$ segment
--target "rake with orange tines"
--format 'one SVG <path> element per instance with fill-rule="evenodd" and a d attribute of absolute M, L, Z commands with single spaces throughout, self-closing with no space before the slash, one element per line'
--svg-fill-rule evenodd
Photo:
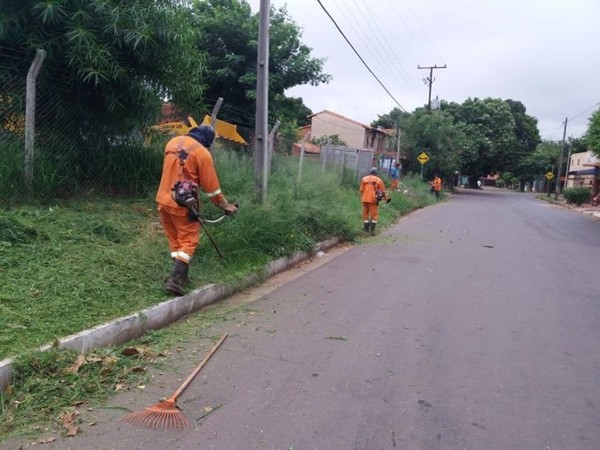
<path fill-rule="evenodd" d="M 175 392 L 172 396 L 154 405 L 148 407 L 141 411 L 130 413 L 124 416 L 122 420 L 134 426 L 139 426 L 151 429 L 168 431 L 173 430 L 184 430 L 190 427 L 188 421 L 176 404 L 177 399 L 209 360 L 229 334 L 225 333 L 209 353 Z"/>

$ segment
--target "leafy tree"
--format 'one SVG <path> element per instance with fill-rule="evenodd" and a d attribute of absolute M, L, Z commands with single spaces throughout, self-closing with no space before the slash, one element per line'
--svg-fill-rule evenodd
<path fill-rule="evenodd" d="M 415 172 L 421 170 L 420 163 L 417 162 L 417 155 L 425 151 L 430 159 L 426 164 L 425 168 L 428 174 L 439 173 L 441 177 L 447 180 L 451 179 L 455 171 L 459 170 L 459 161 L 458 157 L 460 150 L 465 144 L 466 137 L 461 126 L 457 125 L 451 115 L 442 111 L 430 112 L 423 108 L 419 108 L 403 119 L 401 139 L 401 147 L 407 156 L 409 165 L 407 169 Z"/>
<path fill-rule="evenodd" d="M 587 146 L 585 138 L 585 136 L 584 136 L 580 138 L 569 137 L 567 140 L 567 148 L 568 150 L 571 154 L 576 153 L 581 153 L 587 151 Z"/>
<path fill-rule="evenodd" d="M 403 111 L 398 108 L 394 108 L 390 113 L 382 115 L 378 115 L 378 119 L 372 122 L 371 126 L 376 128 L 378 127 L 382 127 L 385 129 L 398 129 L 402 130 L 404 126 L 405 121 L 410 117 L 410 113 Z M 395 135 L 390 142 L 390 146 L 395 148 L 398 144 L 399 135 Z"/>
<path fill-rule="evenodd" d="M 302 98 L 286 97 L 288 96 L 281 95 L 277 100 L 278 109 L 280 120 L 284 120 L 288 122 L 293 122 L 300 127 L 308 125 L 312 122 L 309 116 L 313 113 L 303 102 Z"/>
<path fill-rule="evenodd" d="M 515 124 L 514 130 L 516 141 L 513 148 L 509 151 L 501 155 L 501 159 L 497 163 L 496 170 L 500 171 L 508 169 L 517 172 L 517 168 L 520 160 L 521 160 L 534 151 L 541 140 L 537 124 L 537 119 L 526 114 L 526 107 L 520 102 L 509 99 L 505 101 L 511 111 Z M 516 176 L 520 175 L 516 172 Z"/>
<path fill-rule="evenodd" d="M 206 95 L 208 99 L 215 100 L 221 96 L 228 105 L 233 105 L 235 110 L 227 120 L 249 124 L 249 112 L 253 121 L 256 99 L 256 83 L 259 16 L 251 11 L 250 5 L 244 0 L 195 0 L 193 8 L 193 17 L 194 23 L 200 34 L 197 42 L 198 48 L 206 50 L 208 54 L 206 80 Z M 269 78 L 269 107 L 273 124 L 277 120 L 296 120 L 299 125 L 306 120 L 307 110 L 300 99 L 290 100 L 285 95 L 286 90 L 295 86 L 307 84 L 315 85 L 328 82 L 331 77 L 323 72 L 324 60 L 310 57 L 311 49 L 301 43 L 301 29 L 289 16 L 285 7 L 280 9 L 271 8 L 270 27 Z"/>
<path fill-rule="evenodd" d="M 543 141 L 536 147 L 535 151 L 521 160 L 518 167 L 521 181 L 533 181 L 549 171 L 554 169 L 558 166 L 561 150 L 561 144 L 553 141 Z"/>
<path fill-rule="evenodd" d="M 585 135 L 585 141 L 592 151 L 596 156 L 600 157 L 600 109 L 593 114 L 589 120 L 588 130 Z"/>
<path fill-rule="evenodd" d="M 202 97 L 202 72 L 204 68 L 202 55 L 194 46 L 195 32 L 188 22 L 185 10 L 177 0 L 133 1 L 105 0 L 22 0 L 4 3 L 0 21 L 0 45 L 31 56 L 21 60 L 10 59 L 11 63 L 1 82 L 12 73 L 26 73 L 36 49 L 45 49 L 47 56 L 38 81 L 38 100 L 53 107 L 54 113 L 41 126 L 57 129 L 58 123 L 81 124 L 82 134 L 93 128 L 107 135 L 109 130 L 125 130 L 136 124 L 153 120 L 163 99 L 171 98 L 181 105 L 197 105 Z"/>
<path fill-rule="evenodd" d="M 466 136 L 465 144 L 461 149 L 459 153 L 461 172 L 468 176 L 471 187 L 475 187 L 477 181 L 480 177 L 494 172 L 502 166 L 503 156 L 511 151 L 517 145 L 517 139 L 515 133 L 516 126 L 512 111 L 508 104 L 500 99 L 487 98 L 482 100 L 476 99 L 467 99 L 459 108 L 455 105 L 445 105 L 442 101 L 442 111 L 446 110 L 454 116 L 455 120 L 463 125 L 463 130 Z"/>
<path fill-rule="evenodd" d="M 386 129 L 392 129 L 397 127 L 405 121 L 411 114 L 403 111 L 398 108 L 394 108 L 389 114 L 378 115 L 378 119 L 372 122 L 371 126 L 376 128 L 380 126 Z"/>

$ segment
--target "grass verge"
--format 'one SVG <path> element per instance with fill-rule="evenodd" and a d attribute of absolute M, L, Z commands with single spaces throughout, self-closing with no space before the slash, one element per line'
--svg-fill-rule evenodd
<path fill-rule="evenodd" d="M 123 347 L 96 351 L 82 356 L 56 349 L 41 354 L 35 348 L 59 338 L 154 305 L 168 298 L 162 287 L 171 263 L 152 197 L 139 199 L 101 197 L 91 194 L 67 201 L 56 200 L 44 205 L 15 207 L 0 212 L 0 357 L 15 357 L 14 383 L 0 396 L 0 439 L 11 435 L 44 431 L 39 423 L 65 423 L 65 415 L 80 405 L 101 402 L 118 388 L 138 382 L 145 372 L 144 364 L 160 361 L 160 349 L 155 348 L 134 357 L 123 355 Z M 202 239 L 190 269 L 193 289 L 209 283 L 238 280 L 277 258 L 312 249 L 317 242 L 336 236 L 352 241 L 361 235 L 362 223 L 358 180 L 348 180 L 346 175 L 333 172 L 323 173 L 318 161 L 305 160 L 300 183 L 298 179 L 298 159 L 293 157 L 275 157 L 265 205 L 255 202 L 252 162 L 248 156 L 218 151 L 215 157 L 223 189 L 230 201 L 239 201 L 241 208 L 238 215 L 210 228 L 211 234 L 225 255 L 222 261 L 206 239 Z M 426 185 L 417 176 L 402 179 L 402 192 L 391 193 L 393 201 L 380 209 L 380 224 L 384 227 L 395 222 L 400 215 L 435 202 Z M 139 341 L 142 347 L 171 345 L 169 332 L 152 332 Z M 205 201 L 204 214 L 209 217 L 220 212 Z M 209 322 L 223 318 L 202 313 Z"/>

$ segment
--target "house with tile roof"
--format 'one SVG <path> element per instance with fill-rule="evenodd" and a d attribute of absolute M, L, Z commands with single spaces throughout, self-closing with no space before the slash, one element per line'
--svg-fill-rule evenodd
<path fill-rule="evenodd" d="M 388 130 L 369 126 L 334 112 L 327 110 L 310 115 L 311 123 L 310 127 L 311 139 L 317 139 L 321 137 L 337 135 L 339 138 L 347 143 L 348 147 L 360 149 L 371 149 L 377 153 L 385 153 L 391 150 L 390 138 L 394 135 Z"/>

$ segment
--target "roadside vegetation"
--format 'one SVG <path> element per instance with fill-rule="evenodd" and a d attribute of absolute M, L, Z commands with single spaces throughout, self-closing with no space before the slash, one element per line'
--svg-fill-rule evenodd
<path fill-rule="evenodd" d="M 0 257 L 3 261 L 0 274 L 2 278 L 0 327 L 4 330 L 0 338 L 0 358 L 18 355 L 62 337 L 156 304 L 165 299 L 163 281 L 171 266 L 166 240 L 160 226 L 153 195 L 136 199 L 103 197 L 87 194 L 68 200 L 54 200 L 44 204 L 19 206 L 0 212 Z M 234 152 L 217 151 L 215 157 L 224 192 L 230 200 L 239 202 L 240 214 L 214 225 L 206 225 L 225 257 L 222 261 L 208 239 L 203 238 L 190 270 L 193 286 L 239 279 L 273 259 L 312 249 L 317 242 L 337 236 L 349 241 L 356 240 L 361 230 L 361 209 L 356 179 L 345 181 L 335 172 L 321 173 L 320 163 L 305 160 L 301 183 L 297 184 L 298 158 L 281 156 L 274 159 L 266 204 L 260 205 L 255 202 L 251 158 Z M 381 226 L 389 225 L 401 214 L 431 202 L 426 184 L 412 178 L 406 181 L 409 194 L 393 193 L 394 201 L 381 208 Z M 204 198 L 204 217 L 214 217 L 221 212 Z"/>
<path fill-rule="evenodd" d="M 167 349 L 175 344 L 174 330 L 181 334 L 188 320 L 146 336 L 129 346 L 99 350 L 83 355 L 56 349 L 40 353 L 37 348 L 56 339 L 154 305 L 168 298 L 162 286 L 171 264 L 153 199 L 161 168 L 163 138 L 147 142 L 149 127 L 163 119 L 183 120 L 190 115 L 199 120 L 223 97 L 219 118 L 236 125 L 241 135 L 250 143 L 255 122 L 258 18 L 247 2 L 229 0 L 142 2 L 91 0 L 83 2 L 24 0 L 7 5 L 0 21 L 0 221 L 0 358 L 16 358 L 13 385 L 0 393 L 0 441 L 9 436 L 60 429 L 64 433 L 73 432 L 74 408 L 101 403 L 112 393 L 142 383 L 148 366 L 168 360 Z M 308 157 L 298 180 L 299 159 L 288 155 L 298 138 L 298 128 L 309 124 L 311 111 L 300 99 L 284 95 L 292 86 L 326 84 L 332 79 L 324 70 L 324 60 L 311 56 L 311 49 L 302 43 L 302 32 L 284 8 L 272 8 L 269 97 L 269 130 L 280 120 L 266 203 L 257 203 L 251 150 L 242 146 L 217 146 L 214 153 L 221 183 L 228 200 L 240 203 L 240 213 L 208 228 L 226 258 L 222 260 L 204 237 L 191 266 L 192 289 L 209 283 L 230 282 L 259 271 L 269 261 L 301 251 L 310 251 L 316 243 L 336 236 L 352 242 L 363 238 L 358 181 L 352 174 L 326 170 Z M 402 130 L 389 141 L 389 148 L 401 149 L 403 160 L 402 192 L 392 192 L 392 202 L 381 207 L 379 231 L 410 211 L 436 202 L 418 173 L 429 179 L 437 171 L 447 184 L 463 175 L 474 188 L 479 177 L 499 171 L 507 184 L 523 186 L 557 165 L 562 147 L 556 142 L 541 142 L 536 120 L 517 99 L 473 98 L 460 104 L 442 101 L 438 111 L 420 107 L 411 113 L 395 109 L 372 120 L 371 126 Z M 37 81 L 35 147 L 31 162 L 25 158 L 25 77 L 39 48 L 47 53 Z M 600 155 L 600 115 L 595 112 L 586 137 L 568 141 L 571 153 L 589 148 Z M 227 320 L 210 307 L 194 316 L 194 328 L 201 321 Z M 204 217 L 211 218 L 221 213 L 204 199 Z M 422 168 L 416 158 L 425 148 L 430 161 Z M 330 143 L 345 144 L 339 136 L 329 136 Z M 166 105 L 172 108 L 173 117 L 164 115 Z"/>
<path fill-rule="evenodd" d="M 90 193 L 69 200 L 53 200 L 44 204 L 19 206 L 0 212 L 0 275 L 2 279 L 0 326 L 3 330 L 0 339 L 0 357 L 16 358 L 14 383 L 0 398 L 0 435 L 31 431 L 32 423 L 51 417 L 56 424 L 73 402 L 90 402 L 102 400 L 119 384 L 126 385 L 144 374 L 137 367 L 142 356 L 124 358 L 120 349 L 98 350 L 86 356 L 85 371 L 69 372 L 79 355 L 55 348 L 44 354 L 35 349 L 59 338 L 154 305 L 169 298 L 162 286 L 171 265 L 166 242 L 158 220 L 153 195 L 137 199 L 113 198 Z M 254 199 L 252 160 L 248 155 L 216 149 L 215 158 L 224 192 L 230 200 L 240 202 L 240 213 L 217 224 L 207 226 L 226 258 L 221 259 L 205 237 L 202 241 L 190 270 L 193 288 L 207 284 L 233 281 L 259 271 L 269 261 L 301 251 L 311 251 L 319 241 L 338 236 L 350 242 L 362 238 L 361 206 L 355 177 L 330 171 L 323 173 L 319 161 L 304 160 L 301 182 L 298 183 L 298 157 L 275 155 L 268 187 L 268 201 L 260 206 Z M 402 188 L 406 193 L 392 192 L 392 202 L 380 208 L 380 226 L 389 226 L 403 214 L 434 202 L 427 185 L 414 175 L 402 179 Z M 204 217 L 213 217 L 220 212 L 204 199 Z M 161 351 L 153 348 L 146 353 L 155 356 Z M 62 390 L 71 385 L 68 395 Z"/>

